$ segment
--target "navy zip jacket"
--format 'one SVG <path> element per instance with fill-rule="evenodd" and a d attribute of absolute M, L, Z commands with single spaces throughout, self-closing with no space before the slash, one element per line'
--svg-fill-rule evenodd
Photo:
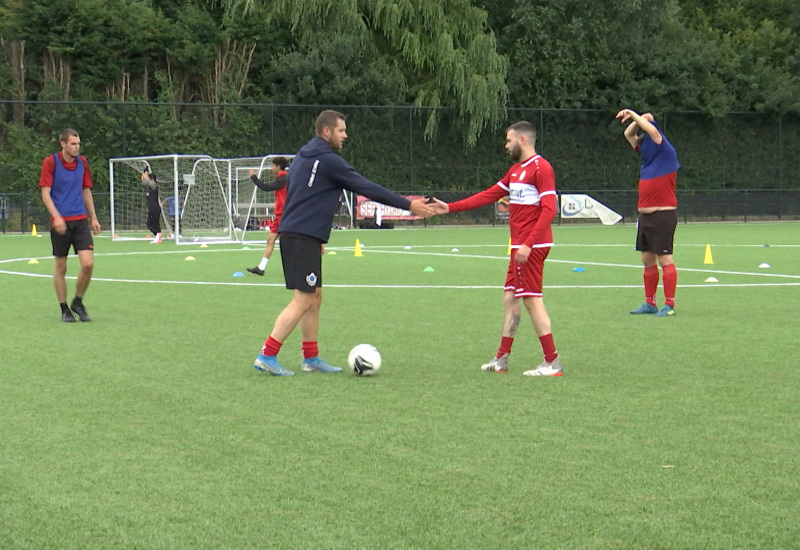
<path fill-rule="evenodd" d="M 326 244 L 329 239 L 334 216 L 338 209 L 343 188 L 378 202 L 406 210 L 410 208 L 410 200 L 366 179 L 357 172 L 320 137 L 314 137 L 297 153 L 288 172 L 287 197 L 278 233 L 293 233 L 311 236 Z"/>

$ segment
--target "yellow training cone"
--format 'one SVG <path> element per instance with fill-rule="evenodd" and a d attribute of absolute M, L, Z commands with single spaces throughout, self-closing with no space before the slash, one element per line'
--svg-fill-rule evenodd
<path fill-rule="evenodd" d="M 512 246 L 511 238 L 509 238 L 507 251 L 506 254 L 506 255 L 511 256 Z"/>
<path fill-rule="evenodd" d="M 34 223 L 32 226 L 32 229 L 31 236 L 36 237 L 38 236 L 36 226 Z"/>
<path fill-rule="evenodd" d="M 712 256 L 710 244 L 707 244 L 705 249 L 704 264 L 714 264 L 714 262 Z"/>
<path fill-rule="evenodd" d="M 31 264 L 39 264 L 39 262 L 36 258 L 30 260 L 26 263 Z"/>
<path fill-rule="evenodd" d="M 359 239 L 356 239 L 355 243 L 355 247 L 354 256 L 357 257 L 362 257 L 363 255 L 362 248 Z"/>

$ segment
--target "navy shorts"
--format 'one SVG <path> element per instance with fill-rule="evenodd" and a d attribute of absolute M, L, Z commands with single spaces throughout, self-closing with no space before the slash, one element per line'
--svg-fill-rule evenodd
<path fill-rule="evenodd" d="M 309 236 L 292 233 L 280 233 L 280 250 L 285 280 L 287 289 L 298 290 L 303 292 L 312 293 L 322 286 L 321 265 L 322 260 L 321 251 L 322 241 Z"/>
<path fill-rule="evenodd" d="M 66 225 L 66 230 L 64 234 L 59 234 L 51 225 L 51 239 L 53 254 L 56 257 L 68 257 L 71 246 L 77 252 L 83 250 L 93 250 L 93 240 L 88 220 L 88 218 L 79 220 L 65 221 Z"/>
<path fill-rule="evenodd" d="M 664 210 L 646 214 L 640 214 L 637 223 L 637 228 L 636 251 L 650 252 L 656 255 L 669 255 L 673 254 L 673 246 L 674 236 L 677 224 L 677 214 L 676 210 Z"/>

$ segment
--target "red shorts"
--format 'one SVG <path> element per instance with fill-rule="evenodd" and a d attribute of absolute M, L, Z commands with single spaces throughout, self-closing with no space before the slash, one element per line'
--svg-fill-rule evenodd
<path fill-rule="evenodd" d="M 280 221 L 280 217 L 275 217 L 270 223 L 270 233 L 277 234 Z"/>
<path fill-rule="evenodd" d="M 545 260 L 549 253 L 551 247 L 544 247 L 542 248 L 533 248 L 527 260 L 524 264 L 516 264 L 515 259 L 517 249 L 513 249 L 510 260 L 505 284 L 504 291 L 514 291 L 516 297 L 542 297 L 542 292 L 543 270 Z"/>

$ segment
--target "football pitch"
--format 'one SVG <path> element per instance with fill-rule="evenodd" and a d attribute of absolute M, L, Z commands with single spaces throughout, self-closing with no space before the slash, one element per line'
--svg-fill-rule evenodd
<path fill-rule="evenodd" d="M 256 372 L 252 365 L 277 316 L 292 295 L 284 288 L 278 249 L 262 278 L 245 272 L 261 258 L 262 244 L 195 246 L 110 241 L 107 232 L 95 239 L 95 274 L 84 301 L 93 323 L 62 324 L 51 281 L 53 265 L 49 236 L 0 235 L 0 548 L 278 548 L 282 549 L 649 548 L 800 548 L 800 356 L 796 337 L 800 284 L 800 223 L 678 224 L 675 251 L 679 280 L 674 318 L 629 315 L 644 300 L 634 225 L 554 227 L 555 243 L 545 268 L 545 300 L 566 374 L 560 378 L 529 378 L 521 373 L 541 363 L 541 349 L 525 309 L 506 375 L 479 371 L 500 344 L 508 227 L 441 227 L 333 231 L 323 263 L 320 357 L 342 368 L 353 345 L 370 342 L 382 352 L 384 366 L 375 378 L 300 372 L 300 329 L 287 338 L 279 359 L 297 375 L 286 379 Z M 77 257 L 69 257 L 68 277 L 77 274 Z M 704 263 L 708 244 L 714 264 Z M 353 255 L 357 238 L 364 256 Z"/>

